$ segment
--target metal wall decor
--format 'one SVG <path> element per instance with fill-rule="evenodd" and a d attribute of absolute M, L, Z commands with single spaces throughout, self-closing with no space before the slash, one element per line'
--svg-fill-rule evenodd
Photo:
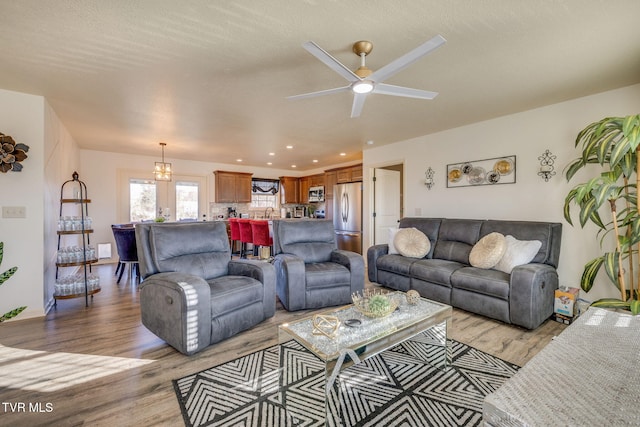
<path fill-rule="evenodd" d="M 511 155 L 502 157 L 480 160 L 469 161 L 447 165 L 447 188 L 470 186 L 505 184 L 512 184 L 516 182 L 516 155 Z"/>
<path fill-rule="evenodd" d="M 425 181 L 424 183 L 428 190 L 429 190 L 433 187 L 434 183 L 434 178 L 435 172 L 430 166 L 425 173 Z"/>
<path fill-rule="evenodd" d="M 0 133 L 0 170 L 3 174 L 9 171 L 20 172 L 24 166 L 20 163 L 28 157 L 26 153 L 29 149 L 29 146 L 21 143 L 16 143 L 14 139 L 11 136 Z"/>
<path fill-rule="evenodd" d="M 540 166 L 538 174 L 541 177 L 547 182 L 554 176 L 557 174 L 554 167 L 554 163 L 557 156 L 552 154 L 548 149 L 537 159 L 540 161 Z"/>

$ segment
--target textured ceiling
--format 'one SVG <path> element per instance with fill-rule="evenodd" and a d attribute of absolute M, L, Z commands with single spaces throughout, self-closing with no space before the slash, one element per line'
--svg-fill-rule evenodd
<path fill-rule="evenodd" d="M 370 139 L 377 146 L 640 82 L 640 0 L 403 0 L 395 3 L 387 0 L 272 0 L 268 1 L 160 0 L 0 0 L 0 57 L 0 88 L 45 96 L 81 148 L 158 156 L 160 140 L 167 143 L 166 157 L 235 164 L 239 157 L 244 165 L 263 166 L 270 160 L 275 168 L 312 169 L 358 159 Z M 301 47 L 306 40 L 314 41 L 352 70 L 359 66 L 359 58 L 350 51 L 353 42 L 364 39 L 374 43 L 366 65 L 374 71 L 439 33 L 448 43 L 385 82 L 440 93 L 433 101 L 370 94 L 359 118 L 350 119 L 352 96 L 349 92 L 292 101 L 287 96 L 344 86 L 347 82 Z"/>

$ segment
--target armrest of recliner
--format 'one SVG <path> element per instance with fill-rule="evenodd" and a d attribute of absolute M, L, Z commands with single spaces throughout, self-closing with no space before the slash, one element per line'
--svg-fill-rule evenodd
<path fill-rule="evenodd" d="M 367 261 L 368 277 L 369 281 L 377 283 L 377 259 L 382 256 L 388 254 L 388 244 L 380 244 L 369 247 L 367 251 Z"/>
<path fill-rule="evenodd" d="M 228 267 L 229 275 L 233 275 L 250 277 L 259 281 L 263 284 L 264 297 L 263 302 L 263 306 L 265 310 L 265 317 L 271 317 L 275 314 L 276 304 L 276 275 L 274 266 L 266 262 L 241 259 L 234 259 L 229 262 Z"/>
<path fill-rule="evenodd" d="M 334 250 L 331 255 L 331 261 L 343 265 L 351 271 L 351 293 L 360 292 L 364 289 L 364 258 L 359 254 L 351 251 L 341 250 Z"/>
<path fill-rule="evenodd" d="M 293 311 L 302 309 L 306 307 L 306 282 L 304 261 L 299 257 L 289 254 L 277 254 L 274 259 L 274 265 L 276 273 L 276 292 L 281 302 L 288 311 Z"/>
<path fill-rule="evenodd" d="M 169 272 L 152 275 L 146 278 L 140 285 L 140 300 L 142 323 L 155 334 L 182 353 L 190 355 L 208 346 L 210 342 L 211 330 L 211 301 L 209 284 L 203 279 L 197 276 L 178 272 Z"/>
<path fill-rule="evenodd" d="M 546 264 L 531 263 L 515 267 L 512 271 L 510 279 L 509 303 L 510 319 L 512 323 L 529 329 L 535 329 L 553 314 L 554 294 L 558 286 L 558 274 L 555 268 Z"/>

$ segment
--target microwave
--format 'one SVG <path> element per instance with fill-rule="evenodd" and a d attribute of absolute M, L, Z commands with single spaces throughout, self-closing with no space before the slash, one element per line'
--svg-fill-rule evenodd
<path fill-rule="evenodd" d="M 311 202 L 322 202 L 325 200 L 324 195 L 324 186 L 313 186 L 309 188 L 309 194 L 308 201 Z"/>

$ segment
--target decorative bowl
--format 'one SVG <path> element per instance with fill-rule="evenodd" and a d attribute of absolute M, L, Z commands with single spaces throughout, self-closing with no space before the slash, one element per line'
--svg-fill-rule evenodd
<path fill-rule="evenodd" d="M 381 318 L 390 315 L 398 306 L 398 301 L 394 298 L 389 297 L 386 293 L 375 289 L 373 290 L 365 290 L 361 293 L 356 293 L 352 294 L 352 299 L 355 309 L 364 315 L 371 318 Z"/>

